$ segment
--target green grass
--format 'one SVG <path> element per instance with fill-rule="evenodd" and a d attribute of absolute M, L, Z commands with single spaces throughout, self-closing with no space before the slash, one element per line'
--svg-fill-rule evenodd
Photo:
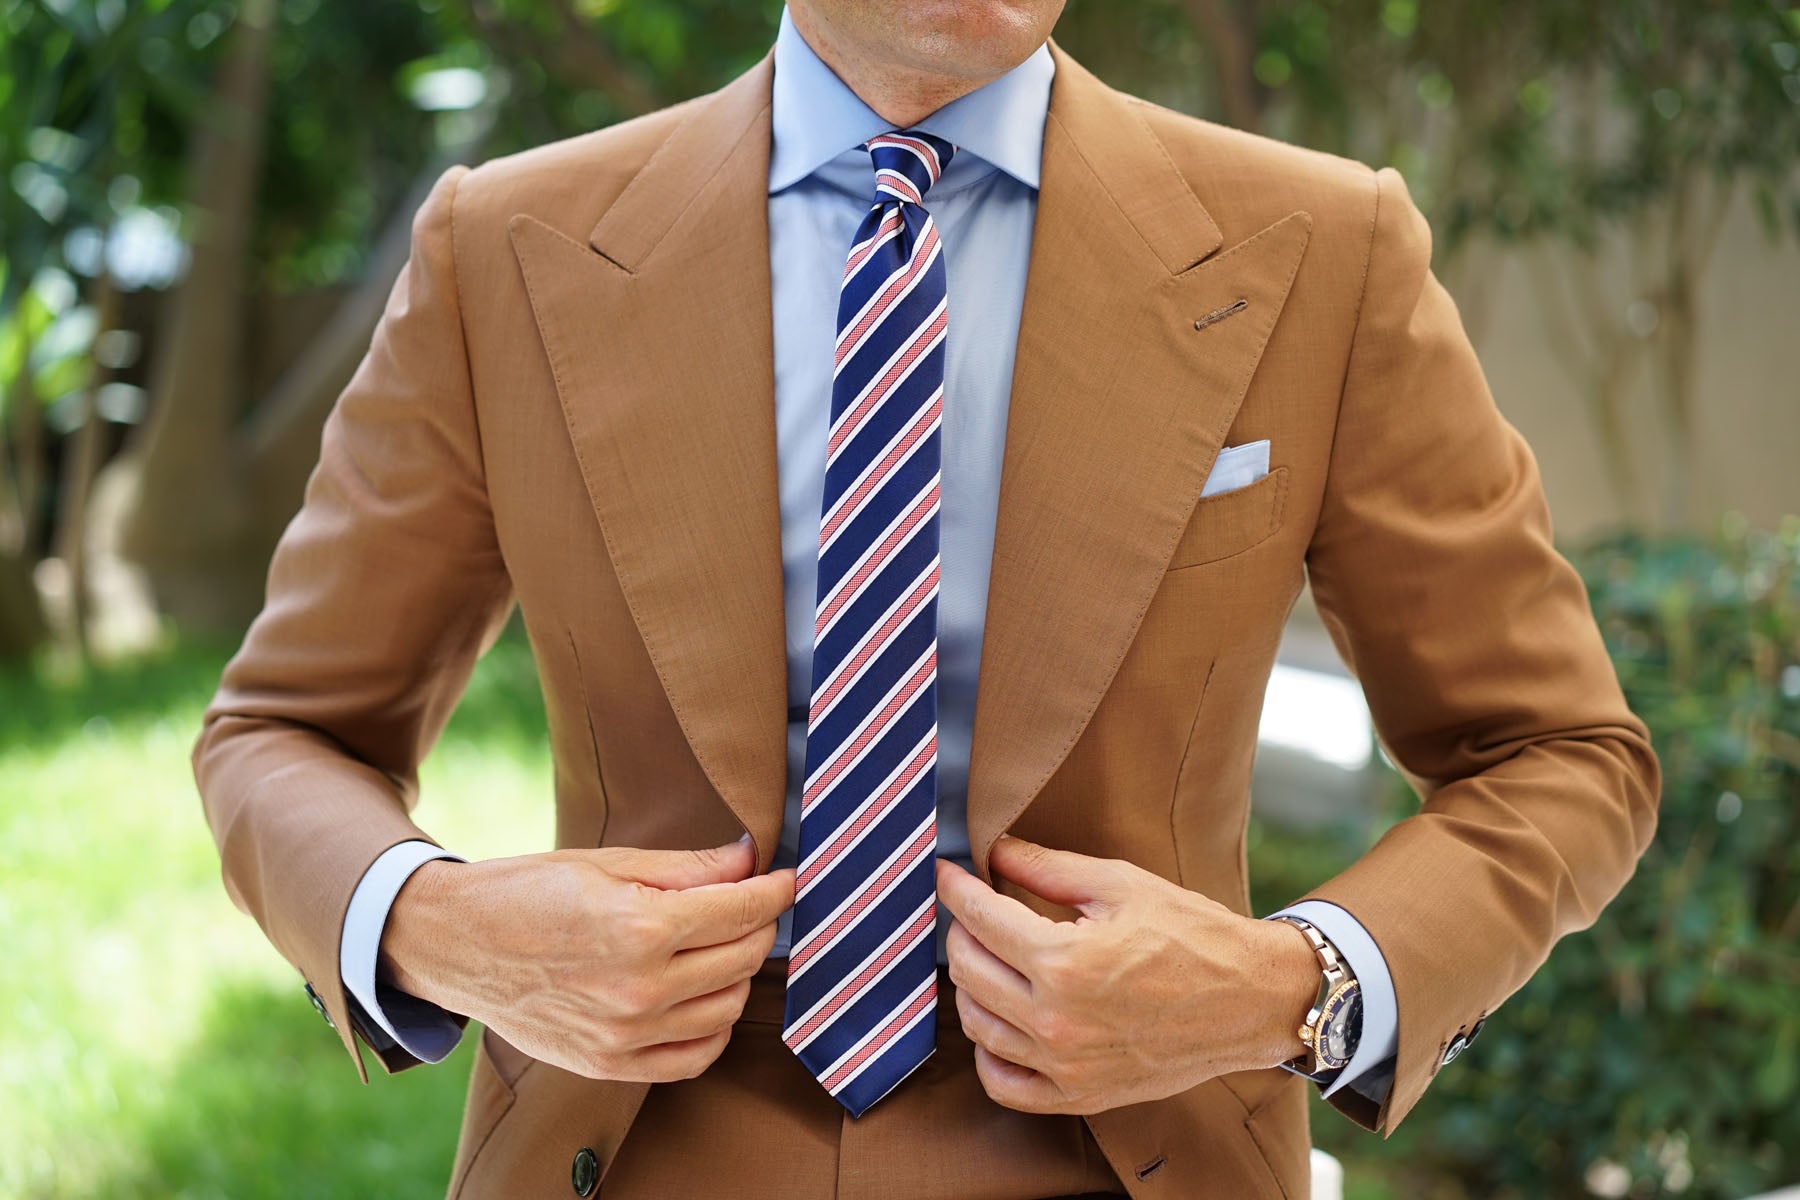
<path fill-rule="evenodd" d="M 227 898 L 190 773 L 188 754 L 228 649 L 195 647 L 62 680 L 13 671 L 0 680 L 0 1198 L 442 1196 L 469 1066 L 467 1042 L 451 1062 L 360 1085 L 336 1037 L 315 1015 L 294 972 Z M 552 827 L 551 776 L 531 658 L 521 639 L 510 635 L 484 660 L 449 730 L 423 772 L 421 823 L 442 841 L 473 857 L 517 853 L 548 846 Z"/>

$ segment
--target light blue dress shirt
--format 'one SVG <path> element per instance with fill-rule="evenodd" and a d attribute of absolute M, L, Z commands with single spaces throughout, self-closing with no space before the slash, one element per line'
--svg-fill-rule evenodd
<path fill-rule="evenodd" d="M 1034 226 L 1042 145 L 1054 64 L 1046 45 L 1007 74 L 941 108 L 916 126 L 959 147 L 927 199 L 945 249 L 950 320 L 946 351 L 940 523 L 938 839 L 940 855 L 971 867 L 965 814 L 969 756 L 1013 366 Z M 784 10 L 775 46 L 768 208 L 772 292 L 774 384 L 790 712 L 786 812 L 773 868 L 796 865 L 810 683 L 818 540 L 839 289 L 847 250 L 874 197 L 874 175 L 864 141 L 890 129 L 807 45 Z M 461 1035 L 447 1013 L 375 980 L 377 953 L 388 910 L 406 878 L 426 860 L 457 857 L 416 840 L 395 846 L 373 864 L 352 897 L 342 941 L 341 968 L 346 987 L 372 1022 L 417 1058 L 439 1062 Z M 1330 1091 L 1347 1084 L 1379 1101 L 1391 1081 L 1396 1028 L 1393 988 L 1382 955 L 1360 923 L 1336 905 L 1310 900 L 1285 911 L 1307 918 L 1336 946 L 1362 984 L 1365 1000 L 1361 1047 L 1344 1071 L 1318 1080 Z M 1268 446 L 1263 443 L 1220 455 L 1219 486 L 1240 486 L 1267 472 Z M 782 915 L 774 956 L 787 952 L 791 914 Z M 938 928 L 940 963 L 949 918 L 940 906 Z"/>

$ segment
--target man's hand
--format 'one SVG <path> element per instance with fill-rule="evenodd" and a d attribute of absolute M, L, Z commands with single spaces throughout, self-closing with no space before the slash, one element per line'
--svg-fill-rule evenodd
<path fill-rule="evenodd" d="M 1244 917 L 1129 863 L 1049 849 L 1005 836 L 991 850 L 994 873 L 1055 904 L 1077 908 L 1083 915 L 1074 922 L 1051 921 L 945 859 L 937 864 L 937 894 L 956 918 L 947 934 L 949 969 L 963 1028 L 974 1044 L 978 1073 L 989 1096 L 1004 1106 L 1029 1112 L 1089 1114 L 1174 1094 L 1220 1074 L 1277 1065 L 1303 1052 L 1297 1030 L 1318 989 L 1318 962 L 1303 935 L 1287 924 Z"/>
<path fill-rule="evenodd" d="M 749 993 L 750 981 L 775 943 L 777 918 L 795 899 L 791 869 L 753 877 L 754 857 L 749 843 L 698 851 L 658 851 L 618 848 L 561 851 L 464 864 L 439 860 L 425 864 L 407 881 L 391 910 L 381 945 L 381 974 L 397 988 L 478 1020 L 533 1057 L 591 1078 L 656 1082 L 695 1077 L 721 1054 Z"/>

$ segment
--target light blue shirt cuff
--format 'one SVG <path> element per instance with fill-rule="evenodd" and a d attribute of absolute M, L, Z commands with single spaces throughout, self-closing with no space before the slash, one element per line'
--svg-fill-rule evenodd
<path fill-rule="evenodd" d="M 1329 1097 L 1346 1085 L 1377 1104 L 1383 1103 L 1392 1084 L 1397 1049 L 1397 1003 L 1391 976 L 1383 955 L 1365 928 L 1345 909 L 1324 900 L 1304 900 L 1283 909 L 1268 919 L 1289 914 L 1309 922 L 1331 943 L 1359 982 L 1362 999 L 1362 1025 L 1359 1043 L 1349 1063 L 1340 1070 L 1308 1077 L 1323 1085 L 1323 1095 Z"/>
<path fill-rule="evenodd" d="M 402 886 L 419 867 L 433 860 L 467 861 L 423 840 L 410 840 L 389 848 L 368 868 L 354 892 L 346 914 L 340 946 L 340 973 L 351 998 L 360 1006 L 365 1025 L 373 1024 L 413 1057 L 428 1063 L 440 1062 L 452 1052 L 461 1039 L 462 1029 L 453 1015 L 439 1007 L 377 980 L 379 946 L 389 912 Z"/>

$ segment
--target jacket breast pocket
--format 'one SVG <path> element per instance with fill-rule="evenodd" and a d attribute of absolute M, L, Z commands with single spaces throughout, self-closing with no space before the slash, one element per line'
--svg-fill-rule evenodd
<path fill-rule="evenodd" d="M 1169 571 L 1211 563 L 1249 550 L 1277 532 L 1283 520 L 1289 471 L 1282 466 L 1252 484 L 1200 499 L 1175 548 L 1168 567 Z"/>

